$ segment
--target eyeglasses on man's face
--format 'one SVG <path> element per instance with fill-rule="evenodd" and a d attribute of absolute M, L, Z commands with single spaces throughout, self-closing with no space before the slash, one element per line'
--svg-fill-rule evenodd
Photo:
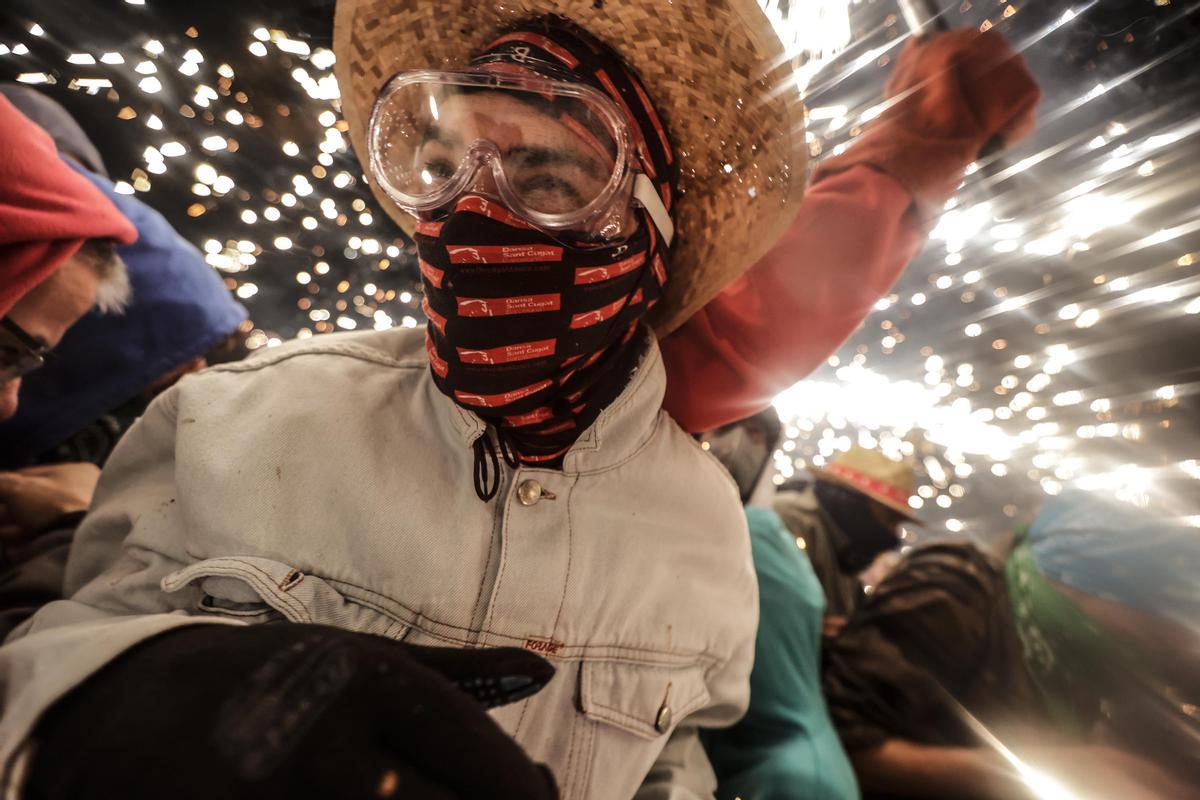
<path fill-rule="evenodd" d="M 51 348 L 42 341 L 29 333 L 16 323 L 6 317 L 0 319 L 0 383 L 12 380 L 32 372 L 45 364 L 46 357 Z"/>

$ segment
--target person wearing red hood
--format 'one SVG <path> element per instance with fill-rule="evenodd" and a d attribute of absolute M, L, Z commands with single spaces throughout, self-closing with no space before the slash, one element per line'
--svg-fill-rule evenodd
<path fill-rule="evenodd" d="M 51 137 L 0 96 L 0 422 L 16 414 L 21 377 L 38 368 L 67 330 L 93 306 L 103 311 L 120 309 L 129 295 L 129 284 L 122 261 L 115 255 L 115 245 L 135 242 L 136 230 L 107 197 L 60 159 Z M 7 501 L 14 492 L 37 495 L 35 502 L 53 516 L 86 510 L 99 472 L 91 465 L 74 464 L 39 468 L 21 473 L 0 473 L 0 537 L 14 527 Z"/>
<path fill-rule="evenodd" d="M 135 228 L 100 191 L 62 162 L 49 136 L 18 111 L 8 100 L 0 98 L 0 421 L 16 413 L 21 376 L 39 367 L 66 330 L 94 305 L 103 310 L 119 310 L 128 295 L 128 280 L 114 245 L 132 243 L 136 238 Z"/>

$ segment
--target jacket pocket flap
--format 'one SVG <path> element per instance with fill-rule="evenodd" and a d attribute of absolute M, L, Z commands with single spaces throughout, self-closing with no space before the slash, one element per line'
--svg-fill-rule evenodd
<path fill-rule="evenodd" d="M 162 589 L 170 594 L 193 585 L 199 592 L 198 606 L 202 611 L 237 617 L 265 617 L 274 611 L 290 622 L 324 624 L 401 640 L 407 633 L 409 624 L 377 609 L 349 599 L 324 580 L 285 563 L 262 557 L 235 556 L 205 559 L 168 575 L 161 582 Z"/>
<path fill-rule="evenodd" d="M 201 593 L 200 608 L 225 613 L 252 613 L 255 603 L 263 604 L 278 612 L 290 621 L 307 623 L 313 621 L 303 603 L 289 595 L 289 591 L 306 576 L 290 566 L 270 559 L 251 557 L 223 557 L 203 560 L 165 576 L 161 583 L 162 589 L 170 594 L 194 584 Z"/>
<path fill-rule="evenodd" d="M 654 739 L 670 732 L 677 723 L 710 701 L 703 667 L 699 665 L 673 666 L 597 661 L 586 661 L 581 664 L 580 681 L 580 709 L 587 717 L 603 721 L 646 739 Z"/>

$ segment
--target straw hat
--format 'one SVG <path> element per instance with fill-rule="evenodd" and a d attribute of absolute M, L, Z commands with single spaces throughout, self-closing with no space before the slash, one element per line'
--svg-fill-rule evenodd
<path fill-rule="evenodd" d="M 814 468 L 810 470 L 817 478 L 840 484 L 857 491 L 888 507 L 912 521 L 920 523 L 920 519 L 914 515 L 908 501 L 915 491 L 915 473 L 907 463 L 894 461 L 880 452 L 855 445 L 846 452 L 834 458 L 822 469 Z"/>
<path fill-rule="evenodd" d="M 795 216 L 805 186 L 807 154 L 802 103 L 791 76 L 794 65 L 756 0 L 710 0 L 702 4 L 656 0 L 517 0 L 503 3 L 474 0 L 339 0 L 335 14 L 334 47 L 343 111 L 359 161 L 367 171 L 366 128 L 376 95 L 390 76 L 404 69 L 460 69 L 503 28 L 535 14 L 556 13 L 568 18 L 608 43 L 637 71 L 667 124 L 681 168 L 677 195 L 671 209 L 676 228 L 666 294 L 649 318 L 660 337 L 673 330 L 769 250 Z M 411 235 L 415 222 L 372 184 L 375 196 L 392 219 Z"/>

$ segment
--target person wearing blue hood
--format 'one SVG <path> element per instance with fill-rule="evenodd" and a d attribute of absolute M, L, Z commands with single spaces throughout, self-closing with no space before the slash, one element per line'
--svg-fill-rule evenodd
<path fill-rule="evenodd" d="M 71 328 L 55 349 L 55 358 L 24 378 L 17 415 L 0 424 L 0 556 L 6 571 L 0 574 L 0 637 L 43 602 L 59 597 L 61 574 L 74 526 L 88 505 L 100 467 L 122 434 L 156 394 L 182 375 L 204 367 L 206 354 L 234 334 L 248 313 L 233 298 L 197 249 L 180 236 L 160 214 L 133 197 L 116 193 L 93 146 L 69 114 L 52 100 L 27 88 L 3 85 L 0 91 L 20 108 L 39 112 L 34 117 L 54 139 L 65 162 L 109 197 L 138 230 L 137 242 L 117 249 L 128 269 L 133 300 L 121 316 L 90 312 Z"/>
<path fill-rule="evenodd" d="M 25 379 L 18 414 L 0 425 L 0 468 L 13 469 L 71 456 L 101 465 L 130 419 L 123 420 L 119 430 L 96 430 L 99 441 L 55 453 L 56 448 L 106 414 L 141 396 L 186 365 L 198 366 L 207 353 L 230 336 L 247 317 L 247 311 L 231 297 L 223 283 L 195 247 L 181 237 L 159 213 L 132 196 L 116 194 L 110 181 L 67 159 L 71 167 L 102 189 L 139 230 L 137 243 L 117 249 L 128 268 L 133 293 L 131 304 L 122 316 L 91 313 L 78 322 L 55 350 L 55 360 Z"/>
<path fill-rule="evenodd" d="M 53 100 L 27 87 L 2 85 L 0 91 L 51 135 L 68 165 L 100 189 L 135 226 L 139 235 L 136 243 L 117 249 L 128 267 L 134 300 L 122 315 L 88 314 L 72 328 L 55 350 L 55 359 L 24 380 L 18 414 L 0 425 L 0 470 L 10 470 L 50 461 L 78 460 L 101 464 L 130 419 L 113 431 L 113 423 L 96 427 L 92 442 L 79 442 L 56 453 L 57 448 L 107 414 L 142 395 L 162 379 L 197 361 L 235 332 L 248 315 L 194 246 L 181 237 L 159 213 L 132 196 L 116 193 L 97 152 L 71 115 Z"/>

